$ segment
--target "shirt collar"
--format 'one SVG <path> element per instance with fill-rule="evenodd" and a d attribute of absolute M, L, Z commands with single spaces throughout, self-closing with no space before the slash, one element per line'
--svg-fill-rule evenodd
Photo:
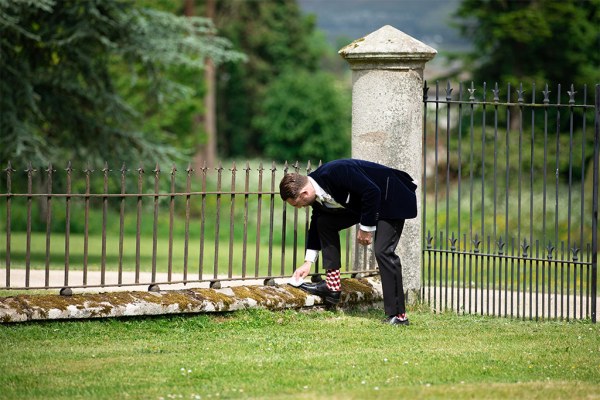
<path fill-rule="evenodd" d="M 319 203 L 323 203 L 323 199 L 327 194 L 324 190 L 314 179 L 309 176 L 308 178 L 313 187 L 315 191 L 316 199 Z"/>

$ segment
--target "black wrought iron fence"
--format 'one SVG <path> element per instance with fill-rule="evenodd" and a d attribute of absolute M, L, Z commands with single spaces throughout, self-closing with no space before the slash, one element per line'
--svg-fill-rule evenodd
<path fill-rule="evenodd" d="M 504 92 L 495 85 L 493 89 L 459 85 L 456 93 L 449 83 L 442 90 L 437 82 L 433 96 L 426 84 L 424 88 L 424 110 L 423 249 L 422 298 L 439 310 L 452 309 L 459 312 L 488 314 L 531 319 L 596 319 L 597 300 L 598 182 L 600 86 L 596 85 L 594 93 L 588 93 L 587 86 L 576 90 L 572 85 L 566 94 L 559 84 L 552 95 L 548 85 L 539 93 L 534 84 L 528 92 L 521 86 L 514 91 L 509 84 Z"/>
<path fill-rule="evenodd" d="M 215 168 L 202 167 L 194 171 L 190 165 L 182 172 L 174 166 L 165 171 L 156 164 L 150 174 L 143 165 L 131 170 L 124 165 L 118 170 L 111 170 L 107 164 L 98 172 L 89 167 L 77 169 L 69 163 L 62 170 L 52 164 L 40 170 L 32 167 L 20 168 L 8 163 L 1 180 L 6 191 L 0 194 L 2 214 L 0 225 L 3 237 L 0 246 L 4 268 L 0 268 L 0 289 L 50 289 L 110 287 L 140 285 L 165 285 L 209 282 L 212 287 L 223 281 L 258 279 L 270 283 L 276 278 L 290 277 L 297 265 L 302 263 L 309 211 L 289 207 L 278 196 L 278 182 L 287 171 L 307 173 L 312 169 L 310 162 L 305 166 L 284 164 L 280 169 L 274 163 L 265 168 L 261 162 L 252 169 L 249 163 L 240 169 L 234 161 L 228 170 L 220 164 Z M 355 272 L 351 260 L 350 235 L 345 234 L 344 269 L 346 273 Z"/>

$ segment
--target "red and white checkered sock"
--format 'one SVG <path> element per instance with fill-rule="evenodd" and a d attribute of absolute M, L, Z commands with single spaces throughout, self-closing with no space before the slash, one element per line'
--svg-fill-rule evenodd
<path fill-rule="evenodd" d="M 341 289 L 341 283 L 340 270 L 338 269 L 329 269 L 327 270 L 326 271 L 326 284 L 328 288 L 329 289 L 333 291 L 340 291 Z"/>

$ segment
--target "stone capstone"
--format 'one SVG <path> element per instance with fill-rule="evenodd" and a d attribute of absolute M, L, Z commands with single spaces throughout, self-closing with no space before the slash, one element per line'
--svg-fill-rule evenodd
<path fill-rule="evenodd" d="M 349 62 L 352 69 L 404 69 L 423 68 L 424 63 L 435 57 L 437 51 L 429 46 L 391 26 L 387 25 L 374 32 L 362 38 L 356 40 L 339 50 L 339 54 Z"/>

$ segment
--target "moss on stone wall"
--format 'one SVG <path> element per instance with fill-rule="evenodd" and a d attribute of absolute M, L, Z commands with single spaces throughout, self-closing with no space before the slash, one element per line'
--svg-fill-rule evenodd
<path fill-rule="evenodd" d="M 70 318 L 94 318 L 127 315 L 139 315 L 163 313 L 220 312 L 249 307 L 258 307 L 270 309 L 299 308 L 314 304 L 307 302 L 308 296 L 306 292 L 288 285 L 280 286 L 240 286 L 222 289 L 191 289 L 175 291 L 153 292 L 118 292 L 77 294 L 70 296 L 52 295 L 22 295 L 0 298 L 0 321 L 5 323 L 30 320 Z M 342 279 L 342 304 L 372 303 L 381 299 L 381 295 L 376 287 L 367 278 L 359 279 Z"/>

